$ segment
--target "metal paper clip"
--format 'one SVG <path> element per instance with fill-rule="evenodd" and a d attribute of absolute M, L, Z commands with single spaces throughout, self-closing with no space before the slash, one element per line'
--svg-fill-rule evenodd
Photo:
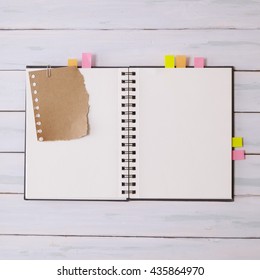
<path fill-rule="evenodd" d="M 51 67 L 52 66 L 48 65 L 46 71 L 46 75 L 47 77 L 51 77 Z"/>

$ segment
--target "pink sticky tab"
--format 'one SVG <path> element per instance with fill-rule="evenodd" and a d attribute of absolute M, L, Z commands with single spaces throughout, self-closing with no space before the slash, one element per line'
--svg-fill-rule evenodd
<path fill-rule="evenodd" d="M 92 54 L 90 53 L 82 53 L 82 68 L 91 68 L 92 60 Z"/>
<path fill-rule="evenodd" d="M 205 64 L 204 66 L 205 62 L 205 59 L 202 57 L 195 57 L 194 60 L 194 67 L 197 68 L 204 68 Z"/>
<path fill-rule="evenodd" d="M 233 150 L 232 153 L 232 159 L 235 160 L 244 160 L 245 158 L 245 151 L 243 150 Z"/>

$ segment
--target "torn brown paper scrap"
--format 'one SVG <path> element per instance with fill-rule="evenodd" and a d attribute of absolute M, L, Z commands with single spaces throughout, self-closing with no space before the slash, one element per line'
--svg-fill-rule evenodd
<path fill-rule="evenodd" d="M 34 110 L 35 124 L 38 141 L 68 140 L 80 138 L 88 134 L 88 112 L 89 108 L 88 103 L 88 93 L 85 87 L 84 77 L 76 67 L 62 67 L 60 68 L 32 71 L 29 72 L 30 81 L 32 96 Z"/>

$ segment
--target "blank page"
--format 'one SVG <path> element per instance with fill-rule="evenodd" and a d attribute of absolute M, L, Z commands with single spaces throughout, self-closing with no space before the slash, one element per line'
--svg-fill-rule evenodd
<path fill-rule="evenodd" d="M 126 199 L 126 195 L 121 195 L 121 158 L 120 154 L 121 140 L 121 128 L 119 82 L 119 75 L 123 69 L 117 69 L 94 68 L 90 69 L 80 69 L 85 79 L 85 83 L 89 96 L 89 135 L 79 139 L 67 141 L 58 141 L 38 142 L 36 136 L 32 104 L 32 100 L 28 77 L 27 78 L 27 101 L 26 124 L 26 181 L 25 198 L 30 199 L 105 199 L 111 200 L 116 199 Z"/>
<path fill-rule="evenodd" d="M 133 68 L 136 72 L 137 135 L 138 146 L 137 159 L 137 191 L 133 198 L 158 199 L 232 199 L 232 161 L 231 157 L 232 119 L 232 68 L 205 68 L 201 69 L 189 68 L 185 69 Z"/>

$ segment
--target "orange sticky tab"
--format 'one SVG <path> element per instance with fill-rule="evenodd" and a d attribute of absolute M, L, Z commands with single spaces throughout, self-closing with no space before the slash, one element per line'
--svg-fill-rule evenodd
<path fill-rule="evenodd" d="M 182 55 L 178 56 L 176 56 L 176 68 L 186 68 L 187 59 L 186 56 Z"/>
<path fill-rule="evenodd" d="M 78 62 L 77 59 L 68 59 L 68 66 L 76 66 L 77 67 L 78 66 Z"/>

